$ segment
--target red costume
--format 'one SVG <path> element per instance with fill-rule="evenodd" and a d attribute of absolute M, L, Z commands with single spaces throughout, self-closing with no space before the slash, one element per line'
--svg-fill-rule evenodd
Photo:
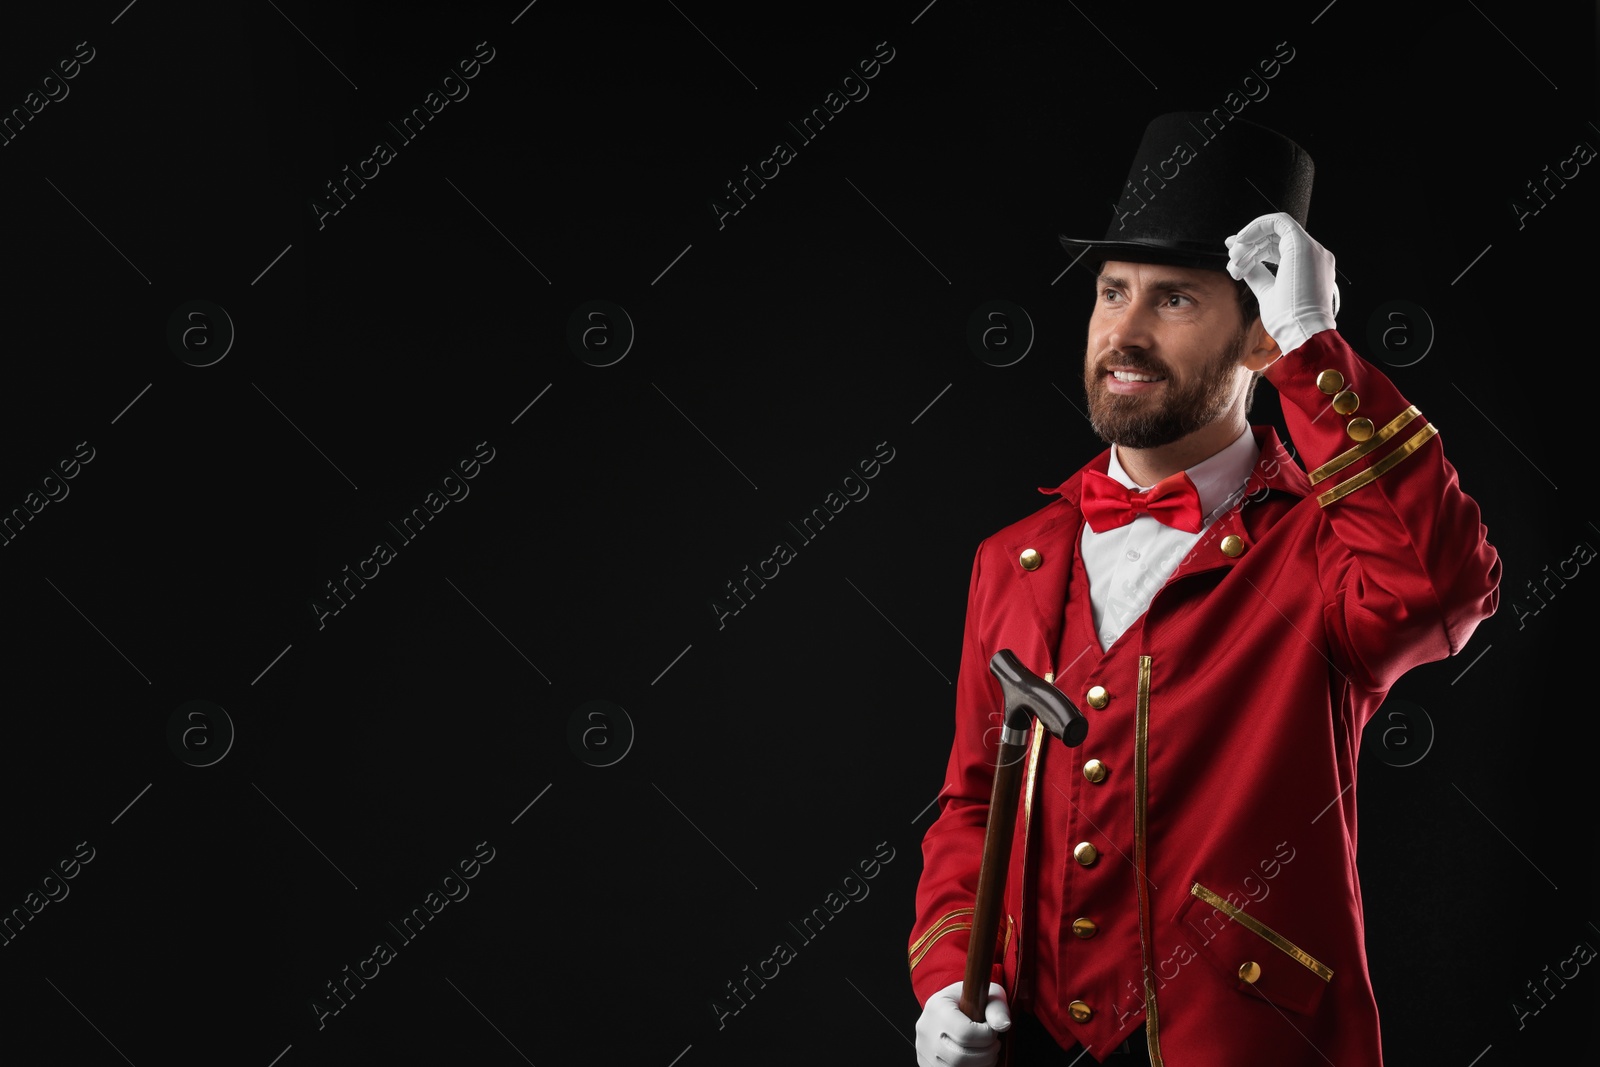
<path fill-rule="evenodd" d="M 1356 858 L 1356 772 L 1362 729 L 1405 670 L 1458 652 L 1497 604 L 1500 567 L 1473 500 L 1463 493 L 1433 426 L 1333 330 L 1324 330 L 1264 372 L 1280 393 L 1286 424 L 1311 473 L 1294 463 L 1270 426 L 1253 430 L 1261 452 L 1242 502 L 1213 522 L 1138 620 L 1103 654 L 1097 641 L 1081 561 L 1080 471 L 1055 490 L 1060 499 L 981 543 L 972 574 L 956 703 L 955 736 L 937 818 L 927 832 L 908 957 L 917 1002 L 962 979 L 1003 707 L 988 660 L 1005 647 L 1063 691 L 1089 718 L 1088 738 L 1075 750 L 1033 725 L 993 972 L 1014 1008 L 1033 1013 L 1064 1047 L 1080 1044 L 1101 1061 L 1144 1021 L 1152 1062 L 1188 1067 L 1379 1065 L 1379 1019 L 1367 968 Z M 1105 472 L 1109 450 L 1083 468 Z"/>

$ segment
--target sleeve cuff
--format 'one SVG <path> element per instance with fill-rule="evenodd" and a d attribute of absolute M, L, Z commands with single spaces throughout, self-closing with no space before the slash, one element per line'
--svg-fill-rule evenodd
<path fill-rule="evenodd" d="M 1320 332 L 1263 372 L 1281 394 L 1285 421 L 1321 506 L 1327 507 L 1378 479 L 1401 463 L 1438 432 L 1381 371 L 1355 353 L 1335 329 Z"/>

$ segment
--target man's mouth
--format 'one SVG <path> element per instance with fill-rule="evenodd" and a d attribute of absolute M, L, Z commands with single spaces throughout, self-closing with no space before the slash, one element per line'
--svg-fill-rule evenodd
<path fill-rule="evenodd" d="M 1168 380 L 1165 374 L 1152 370 L 1142 369 L 1130 369 L 1124 366 L 1112 366 L 1100 372 L 1104 390 L 1112 395 L 1131 396 L 1141 395 L 1155 391 L 1162 387 Z"/>

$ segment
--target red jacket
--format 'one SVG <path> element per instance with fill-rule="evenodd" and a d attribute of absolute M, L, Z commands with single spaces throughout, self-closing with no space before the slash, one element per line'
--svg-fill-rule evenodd
<path fill-rule="evenodd" d="M 1379 1017 L 1367 970 L 1356 856 L 1356 773 L 1362 729 L 1406 669 L 1457 653 L 1497 605 L 1500 567 L 1473 500 L 1462 492 L 1435 431 L 1385 376 L 1328 329 L 1267 370 L 1310 473 L 1295 464 L 1269 426 L 1253 430 L 1262 452 L 1242 502 L 1212 524 L 1135 624 L 1103 655 L 1096 640 L 1078 547 L 1080 470 L 1057 489 L 1059 500 L 981 542 L 973 568 L 956 702 L 955 736 L 936 820 L 926 834 L 908 957 L 917 1002 L 963 977 L 1002 709 L 1000 690 L 987 665 L 997 649 L 1010 648 L 1033 672 L 1048 677 L 1090 718 L 1087 740 L 1076 750 L 1032 727 L 993 973 L 1014 1006 L 1033 1012 L 1065 1047 L 1077 1041 L 1100 1061 L 1145 1021 L 1153 1063 L 1190 1067 L 1380 1065 Z M 1030 571 L 1019 560 L 1028 548 L 1041 557 Z M 1083 469 L 1107 470 L 1109 450 Z"/>

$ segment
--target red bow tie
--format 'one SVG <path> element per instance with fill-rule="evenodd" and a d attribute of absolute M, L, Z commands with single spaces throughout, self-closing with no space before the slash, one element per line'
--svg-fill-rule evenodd
<path fill-rule="evenodd" d="M 1094 471 L 1085 471 L 1082 480 L 1081 511 L 1096 534 L 1130 523 L 1138 514 L 1148 514 L 1167 526 L 1191 533 L 1201 532 L 1202 516 L 1197 489 L 1186 473 L 1180 472 L 1162 480 L 1144 492 L 1128 489 L 1108 475 Z"/>

